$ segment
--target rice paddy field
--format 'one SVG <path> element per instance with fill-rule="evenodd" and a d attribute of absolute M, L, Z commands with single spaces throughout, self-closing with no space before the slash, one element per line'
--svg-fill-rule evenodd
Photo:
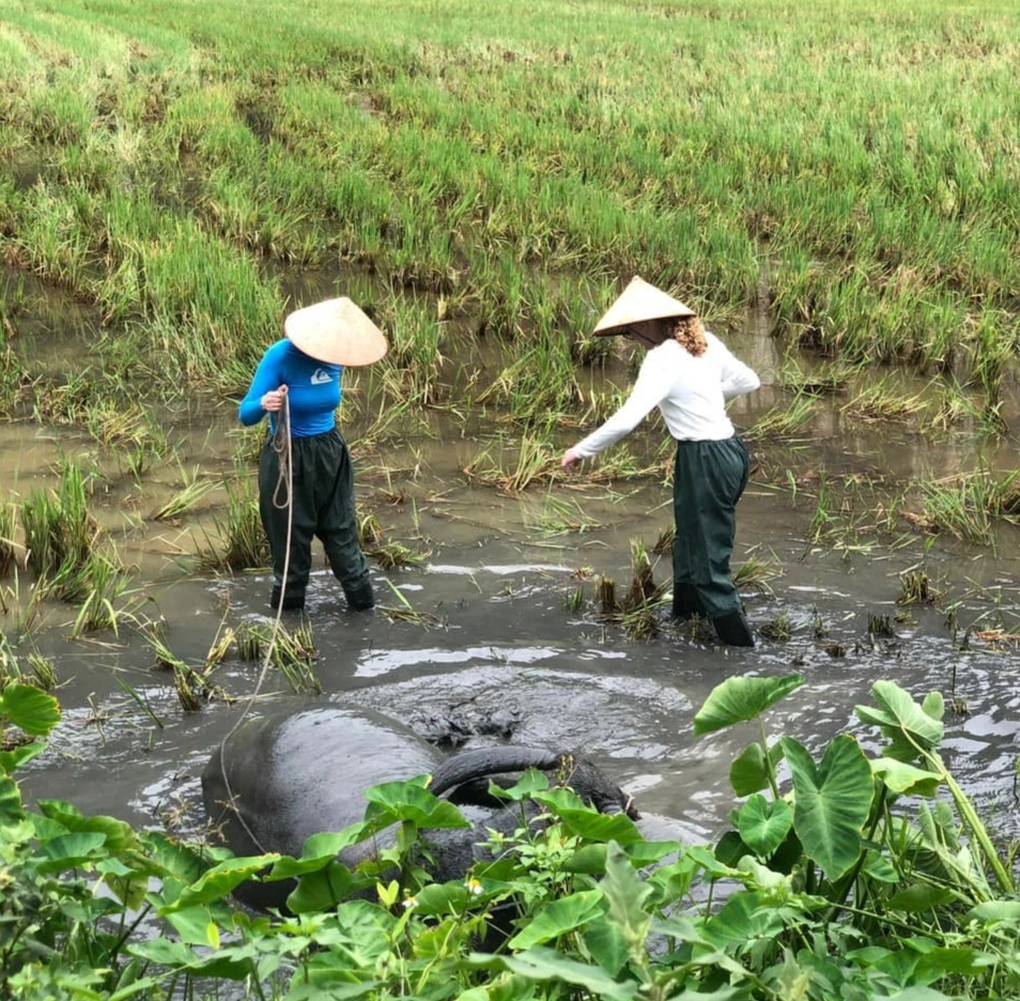
<path fill-rule="evenodd" d="M 353 297 L 389 335 L 390 353 L 372 369 L 346 372 L 339 420 L 356 460 L 362 533 L 382 607 L 366 620 L 346 615 L 335 583 L 317 573 L 307 619 L 290 623 L 270 689 L 341 693 L 413 714 L 431 696 L 437 714 L 471 697 L 520 707 L 522 732 L 584 744 L 666 812 L 709 834 L 725 814 L 723 762 L 690 737 L 690 715 L 720 675 L 808 669 L 816 685 L 789 719 L 805 741 L 840 732 L 869 682 L 892 673 L 919 690 L 941 688 L 956 710 L 954 741 L 965 776 L 1011 831 L 1018 633 L 1017 347 L 1020 336 L 1020 6 L 994 1 L 777 0 L 472 2 L 468 0 L 219 0 L 0 0 L 0 687 L 18 677 L 58 690 L 66 718 L 27 784 L 43 796 L 80 791 L 94 807 L 141 822 L 179 823 L 203 757 L 230 723 L 227 707 L 251 691 L 266 629 L 267 554 L 253 501 L 260 434 L 237 425 L 236 404 L 288 310 L 339 294 Z M 754 459 L 751 487 L 740 506 L 736 565 L 759 647 L 736 655 L 667 622 L 670 445 L 657 418 L 569 479 L 559 471 L 559 454 L 620 404 L 640 357 L 618 340 L 589 336 L 597 318 L 635 273 L 684 299 L 762 375 L 763 388 L 732 409 Z"/>

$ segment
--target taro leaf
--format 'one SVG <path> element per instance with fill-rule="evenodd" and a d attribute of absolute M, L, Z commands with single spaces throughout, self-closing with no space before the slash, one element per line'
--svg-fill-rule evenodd
<path fill-rule="evenodd" d="M 699 735 L 709 733 L 742 722 L 752 720 L 804 683 L 804 675 L 796 674 L 782 677 L 752 677 L 736 676 L 729 678 L 714 688 L 694 719 L 694 732 Z"/>
<path fill-rule="evenodd" d="M 886 901 L 886 907 L 891 910 L 903 911 L 909 913 L 922 913 L 947 902 L 953 898 L 954 894 L 949 889 L 937 886 L 931 883 L 919 882 L 911 885 L 899 891 Z"/>
<path fill-rule="evenodd" d="M 12 779 L 0 776 L 0 824 L 7 825 L 12 825 L 25 818 L 19 787 Z"/>
<path fill-rule="evenodd" d="M 975 920 L 980 921 L 990 926 L 1001 922 L 1013 925 L 1020 925 L 1020 901 L 1012 900 L 994 900 L 979 904 L 966 913 L 964 920 L 965 925 Z"/>
<path fill-rule="evenodd" d="M 274 866 L 270 875 L 270 879 L 280 879 L 298 876 L 323 869 L 334 860 L 341 850 L 361 841 L 376 831 L 376 825 L 361 822 L 350 826 L 337 833 L 322 833 L 313 835 L 307 838 L 303 846 L 300 858 L 296 859 L 290 856 L 283 856 Z"/>
<path fill-rule="evenodd" d="M 413 821 L 419 828 L 467 828 L 471 826 L 453 803 L 440 799 L 417 783 L 418 779 L 380 784 L 367 790 L 364 796 L 370 801 L 365 816 L 367 820 L 385 824 L 407 820 Z"/>
<path fill-rule="evenodd" d="M 39 872 L 58 873 L 85 866 L 89 863 L 98 861 L 105 856 L 101 851 L 105 844 L 106 838 L 101 832 L 82 832 L 68 834 L 48 840 L 42 844 L 42 853 L 46 860 L 38 864 Z"/>
<path fill-rule="evenodd" d="M 550 808 L 561 820 L 568 833 L 588 840 L 606 843 L 612 840 L 622 844 L 630 844 L 643 841 L 641 832 L 630 818 L 623 814 L 610 815 L 602 814 L 586 806 L 579 796 L 570 789 L 560 788 L 534 794 L 534 800 Z"/>
<path fill-rule="evenodd" d="M 546 791 L 549 787 L 549 779 L 546 773 L 534 768 L 527 768 L 515 784 L 507 788 L 490 781 L 489 786 L 489 793 L 499 799 L 514 801 L 521 801 L 531 797 L 537 793 Z"/>
<path fill-rule="evenodd" d="M 162 938 L 130 945 L 126 948 L 130 954 L 173 969 L 197 972 L 210 977 L 242 981 L 251 976 L 252 962 L 258 958 L 257 947 L 252 943 L 228 947 L 206 956 L 201 956 L 185 943 Z"/>
<path fill-rule="evenodd" d="M 786 800 L 770 801 L 759 795 L 753 795 L 738 812 L 737 825 L 742 841 L 760 858 L 767 858 L 783 842 L 793 822 L 792 812 Z"/>
<path fill-rule="evenodd" d="M 923 706 L 918 705 L 906 691 L 891 681 L 877 681 L 871 691 L 878 708 L 860 705 L 854 708 L 860 721 L 877 726 L 890 743 L 886 755 L 904 762 L 917 759 L 920 753 L 918 749 L 928 751 L 937 748 L 941 742 L 943 734 L 942 714 L 944 706 L 941 697 L 934 692 L 925 698 Z"/>
<path fill-rule="evenodd" d="M 830 743 L 818 768 L 804 746 L 789 736 L 782 738 L 794 785 L 794 826 L 805 853 L 822 868 L 830 880 L 836 880 L 846 873 L 859 857 L 861 849 L 861 830 L 869 815 L 874 794 L 874 785 L 869 762 L 851 735 L 839 735 Z"/>
<path fill-rule="evenodd" d="M 555 900 L 539 911 L 531 921 L 509 940 L 508 946 L 518 950 L 523 950 L 552 941 L 569 932 L 582 927 L 605 912 L 605 897 L 601 891 L 591 890 L 577 893 Z"/>
<path fill-rule="evenodd" d="M 466 965 L 497 970 L 507 970 L 531 981 L 543 982 L 556 980 L 579 986 L 596 996 L 614 1001 L 630 1001 L 638 995 L 641 986 L 636 982 L 630 981 L 618 983 L 599 967 L 586 964 L 559 954 L 554 950 L 540 945 L 512 956 L 471 954 Z"/>
<path fill-rule="evenodd" d="M 11 775 L 17 768 L 31 760 L 47 749 L 47 741 L 35 740 L 30 743 L 24 744 L 7 751 L 0 751 L 0 774 Z"/>
<path fill-rule="evenodd" d="M 729 774 L 732 788 L 737 796 L 745 797 L 760 791 L 768 786 L 769 764 L 761 744 L 755 742 L 748 745 L 738 756 L 731 765 Z"/>
<path fill-rule="evenodd" d="M 655 892 L 635 871 L 632 864 L 619 846 L 612 843 L 607 847 L 606 875 L 599 884 L 609 905 L 609 918 L 620 927 L 628 943 L 636 943 L 638 948 L 643 948 L 651 922 L 650 908 L 646 907 L 646 902 Z"/>
<path fill-rule="evenodd" d="M 35 687 L 18 683 L 14 683 L 7 686 L 0 695 L 0 715 L 6 715 L 12 723 L 31 736 L 45 736 L 59 723 L 61 716 L 59 704 L 55 698 Z"/>
<path fill-rule="evenodd" d="M 935 796 L 943 780 L 940 775 L 919 768 L 908 763 L 889 757 L 882 757 L 871 760 L 872 770 L 892 792 L 899 794 L 918 795 L 930 798 Z"/>
<path fill-rule="evenodd" d="M 369 888 L 375 884 L 375 880 L 369 877 L 353 873 L 344 865 L 338 861 L 330 861 L 324 866 L 300 876 L 296 889 L 291 892 L 287 899 L 287 907 L 295 914 L 334 910 L 338 902 L 348 899 L 355 892 Z M 277 867 L 274 867 L 273 876 L 278 874 Z"/>
<path fill-rule="evenodd" d="M 473 900 L 463 882 L 451 882 L 427 885 L 414 894 L 415 915 L 439 916 L 457 913 L 464 913 Z M 483 897 L 478 902 L 485 902 Z"/>
<path fill-rule="evenodd" d="M 585 929 L 584 939 L 589 953 L 610 976 L 617 977 L 628 961 L 627 944 L 622 931 L 617 925 L 603 916 L 590 922 Z"/>
<path fill-rule="evenodd" d="M 159 909 L 160 916 L 164 916 L 172 911 L 221 899 L 229 894 L 234 888 L 277 860 L 280 856 L 274 853 L 258 856 L 229 859 L 211 868 L 190 886 L 184 889 L 176 900 Z"/>

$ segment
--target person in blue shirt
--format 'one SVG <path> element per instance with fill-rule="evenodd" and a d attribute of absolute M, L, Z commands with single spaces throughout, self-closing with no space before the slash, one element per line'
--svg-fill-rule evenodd
<path fill-rule="evenodd" d="M 358 306 L 344 296 L 297 310 L 286 316 L 283 337 L 266 349 L 238 411 L 241 424 L 253 427 L 269 414 L 269 435 L 261 453 L 258 479 L 260 515 L 272 552 L 274 580 L 270 601 L 274 609 L 301 609 L 304 605 L 312 563 L 311 552 L 313 537 L 321 539 L 331 570 L 341 584 L 350 610 L 368 610 L 375 604 L 367 562 L 360 545 L 355 507 L 353 467 L 346 444 L 336 425 L 335 414 L 341 400 L 341 377 L 344 366 L 368 365 L 384 357 L 388 346 L 384 335 Z M 286 416 L 290 443 L 278 441 L 277 430 Z M 291 493 L 285 492 L 285 460 L 290 457 Z M 288 521 L 290 525 L 290 546 L 287 550 Z"/>

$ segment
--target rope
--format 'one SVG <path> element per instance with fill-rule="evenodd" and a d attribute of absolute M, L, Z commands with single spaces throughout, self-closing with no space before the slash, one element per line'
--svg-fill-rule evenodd
<path fill-rule="evenodd" d="M 276 426 L 271 441 L 271 446 L 278 456 L 279 474 L 273 496 L 273 505 L 278 509 L 287 511 L 286 547 L 279 602 L 274 619 L 269 641 L 256 685 L 239 717 L 220 742 L 221 771 L 227 798 L 223 805 L 233 810 L 235 817 L 259 851 L 265 855 L 267 850 L 246 823 L 235 803 L 235 796 L 230 786 L 225 760 L 225 746 L 228 739 L 234 734 L 246 717 L 259 694 L 269 669 L 281 626 L 281 620 L 289 569 L 293 513 L 293 477 L 291 428 L 288 396 L 284 395 L 282 407 L 277 415 Z"/>

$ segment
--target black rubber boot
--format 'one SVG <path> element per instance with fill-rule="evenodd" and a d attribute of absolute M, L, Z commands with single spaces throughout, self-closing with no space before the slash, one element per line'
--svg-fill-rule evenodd
<path fill-rule="evenodd" d="M 371 580 L 366 577 L 351 587 L 344 586 L 343 588 L 348 607 L 351 611 L 367 611 L 375 607 L 374 591 Z"/>
<path fill-rule="evenodd" d="M 725 644 L 740 647 L 753 647 L 755 643 L 753 635 L 745 617 L 741 611 L 737 610 L 712 619 L 713 625 L 720 640 Z"/>
<path fill-rule="evenodd" d="M 696 589 L 693 585 L 674 583 L 672 605 L 672 616 L 682 621 L 686 621 L 696 615 L 705 616 L 704 610 Z"/>
<path fill-rule="evenodd" d="M 304 608 L 305 598 L 304 593 L 296 593 L 288 589 L 283 595 L 283 610 L 300 610 Z M 280 609 L 281 592 L 282 590 L 279 585 L 274 585 L 270 598 L 270 604 L 274 612 Z"/>

